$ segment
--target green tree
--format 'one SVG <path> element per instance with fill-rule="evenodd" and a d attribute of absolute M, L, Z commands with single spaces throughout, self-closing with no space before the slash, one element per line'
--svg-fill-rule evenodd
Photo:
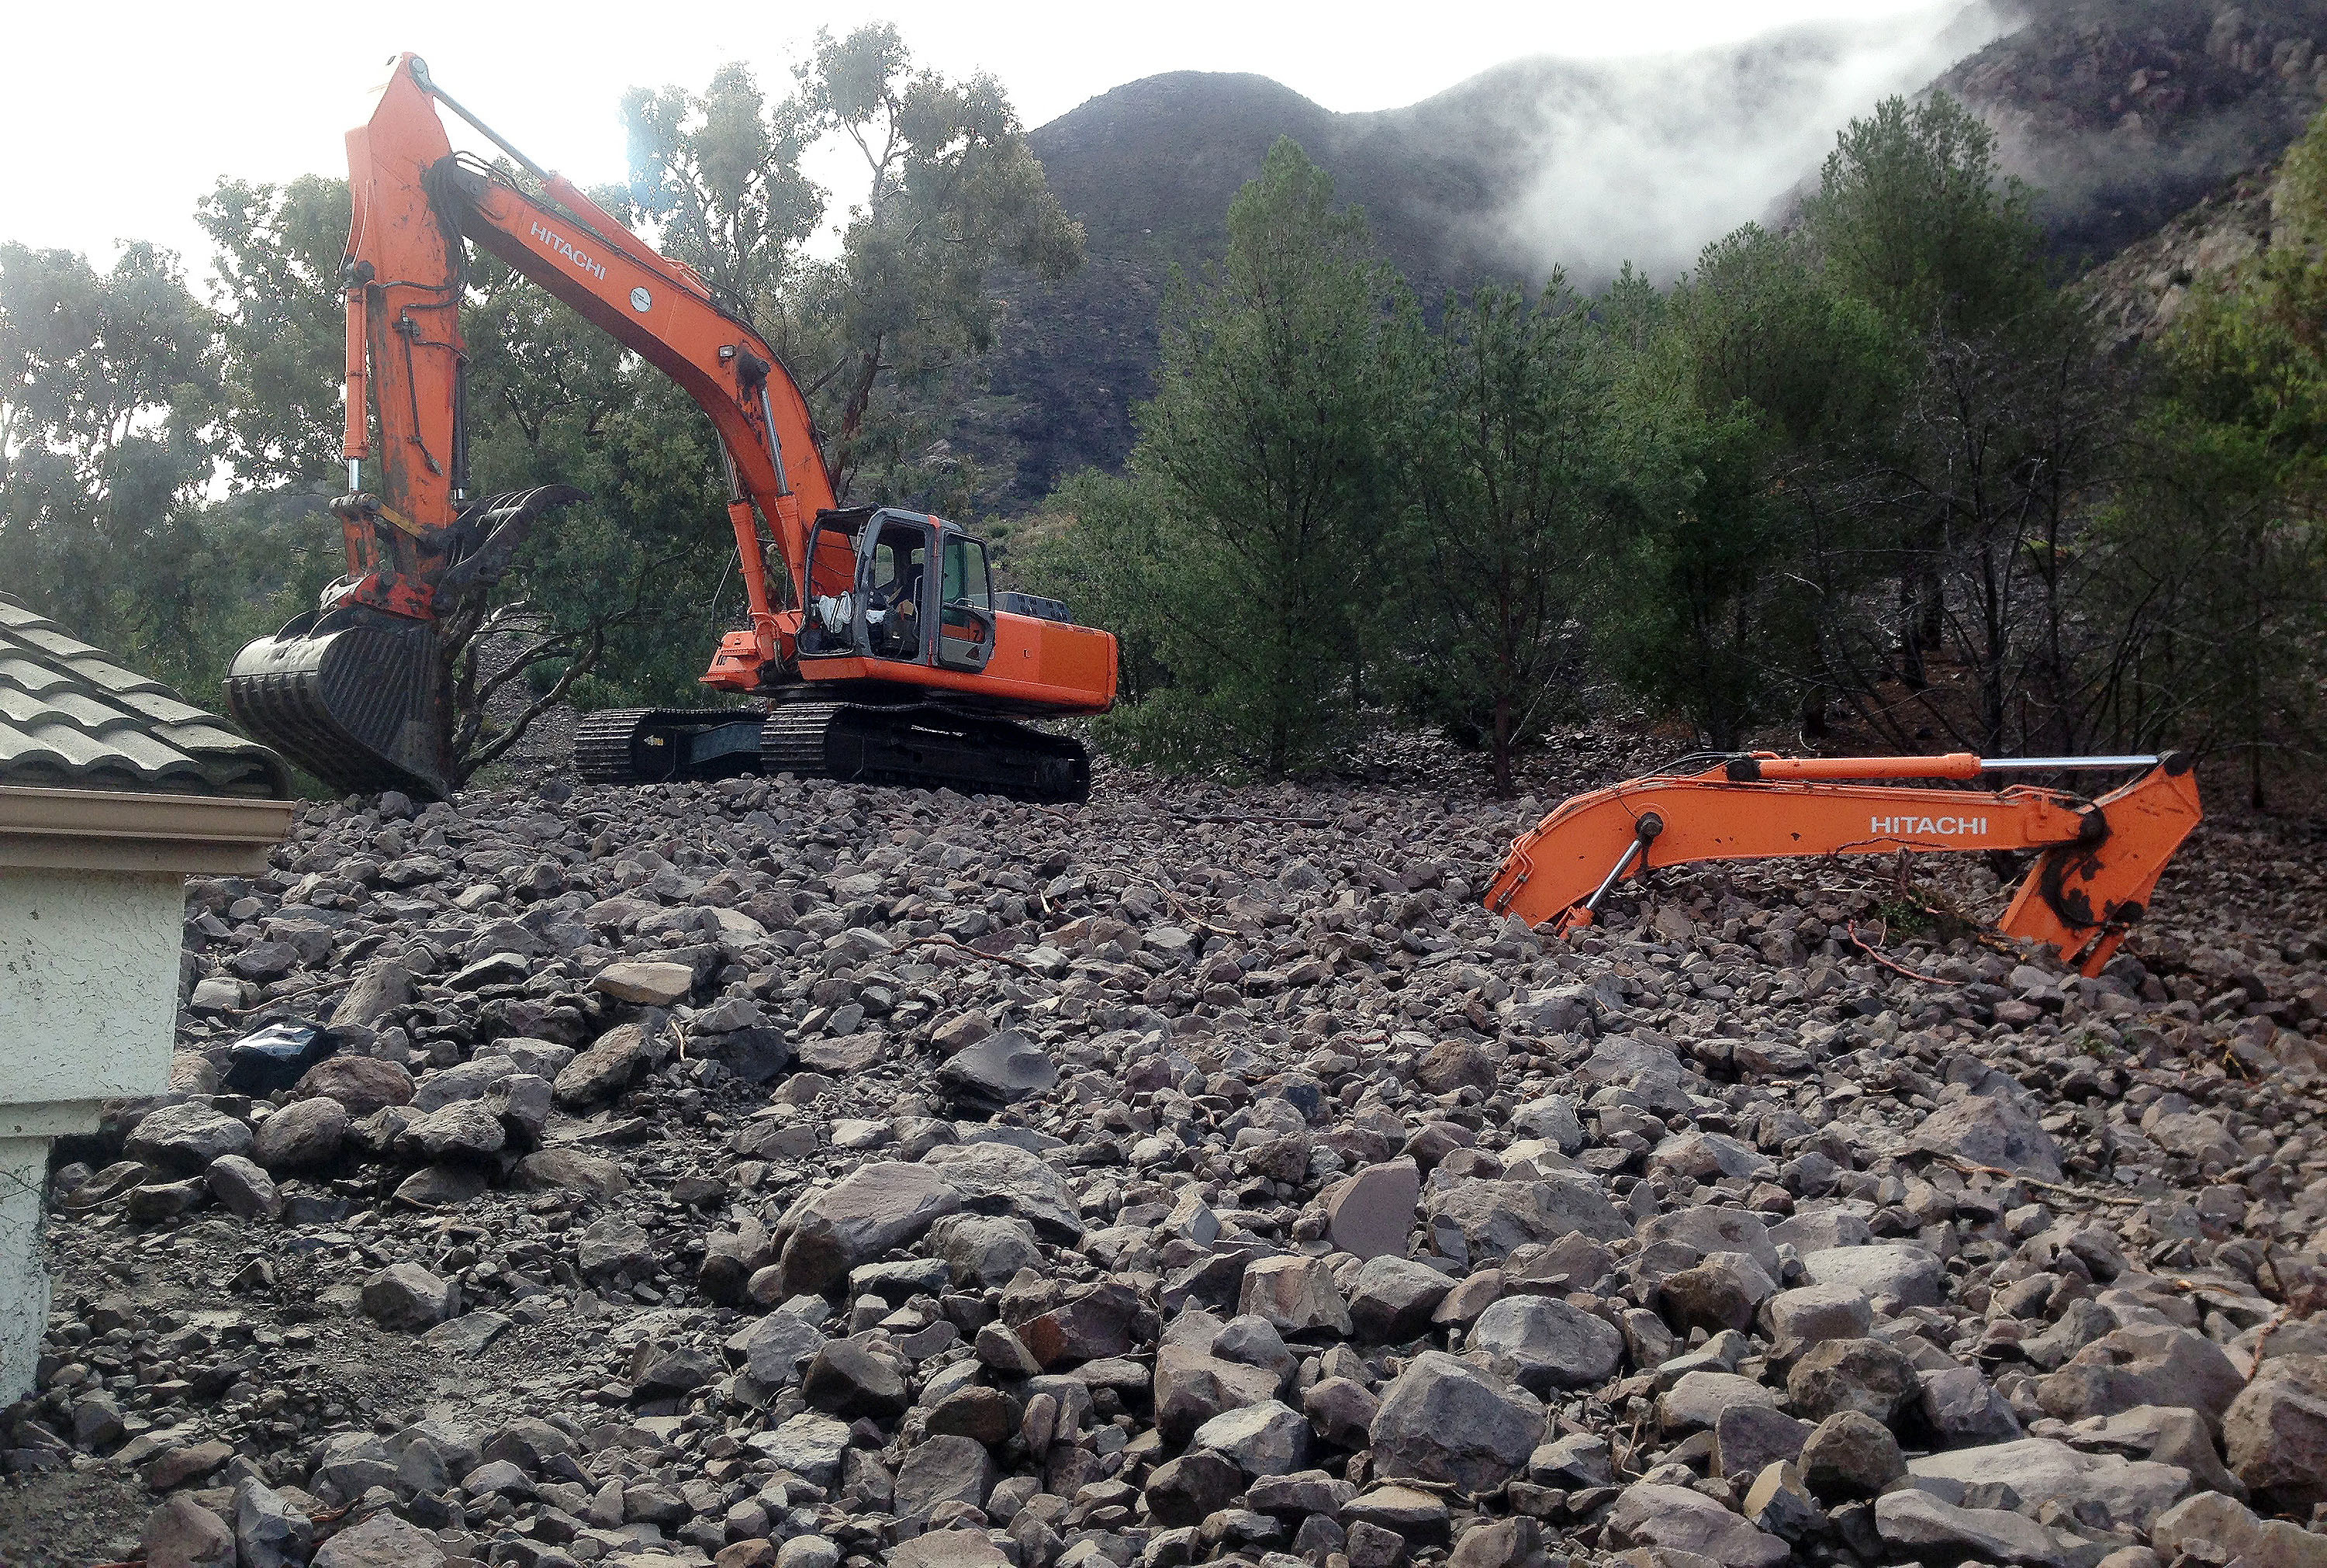
<path fill-rule="evenodd" d="M 1393 501 L 1384 434 L 1397 416 L 1409 303 L 1395 273 L 1372 257 L 1362 215 L 1332 204 L 1332 182 L 1290 139 L 1281 139 L 1230 207 L 1226 259 L 1198 280 L 1176 274 L 1166 294 L 1157 395 L 1135 412 L 1141 437 L 1131 460 L 1133 492 L 1148 510 L 1153 569 L 1145 583 L 1154 639 L 1171 686 L 1154 699 L 1184 751 L 1281 775 L 1322 760 L 1354 712 L 1360 602 L 1390 593 L 1377 559 Z"/>
<path fill-rule="evenodd" d="M 208 631 L 222 590 L 198 511 L 201 490 L 214 471 L 210 427 L 222 400 L 210 314 L 190 294 L 173 255 L 139 242 L 103 273 L 77 254 L 0 244 L 0 583 L 66 628 L 177 684 L 201 686 Z"/>
<path fill-rule="evenodd" d="M 958 81 L 916 63 L 894 26 L 869 23 L 839 39 L 823 31 L 790 95 L 771 106 L 742 66 L 723 67 L 700 98 L 672 88 L 629 95 L 623 109 L 631 137 L 631 203 L 659 225 L 662 242 L 750 312 L 808 394 L 837 493 L 897 498 L 934 489 L 959 493 L 967 476 L 960 467 L 921 461 L 948 425 L 949 405 L 969 390 L 993 342 L 999 304 L 992 280 L 1005 266 L 1055 281 L 1081 264 L 1082 231 L 1059 208 L 1001 85 L 986 74 Z M 840 255 L 827 261 L 802 253 L 830 198 L 800 171 L 803 154 L 827 137 L 855 152 L 867 185 L 842 224 Z"/>
<path fill-rule="evenodd" d="M 1516 288 L 1481 287 L 1466 301 L 1450 300 L 1421 354 L 1399 448 L 1400 484 L 1412 504 L 1399 538 L 1401 590 L 1394 594 L 1397 642 L 1412 652 L 1391 667 L 1404 705 L 1485 742 L 1498 793 L 1511 793 L 1514 749 L 1552 715 L 1573 710 L 1584 673 L 1585 643 L 1579 620 L 1604 559 L 1613 478 L 1608 464 L 1609 357 L 1600 332 L 1576 297 L 1556 275 L 1532 304 Z"/>
<path fill-rule="evenodd" d="M 761 321 L 779 320 L 799 247 L 811 236 L 825 210 L 826 193 L 801 170 L 801 156 L 815 137 L 805 106 L 797 96 L 769 104 L 748 67 L 733 61 L 718 68 L 703 95 L 692 95 L 675 86 L 629 91 L 621 104 L 629 143 L 630 208 L 655 223 L 662 252 L 692 266 L 706 281 Z"/>
<path fill-rule="evenodd" d="M 310 175 L 280 186 L 222 179 L 197 209 L 196 219 L 213 242 L 222 389 L 226 406 L 220 453 L 242 486 L 334 481 L 341 467 L 345 351 L 343 293 L 339 274 L 350 223 L 350 201 L 345 180 Z"/>
<path fill-rule="evenodd" d="M 1706 248 L 1694 273 L 1653 310 L 1619 299 L 1617 346 L 1626 356 L 1617 397 L 1630 517 L 1604 602 L 1603 645 L 1619 674 L 1659 713 L 1687 720 L 1705 742 L 1724 750 L 1740 744 L 1753 727 L 1793 710 L 1816 730 L 1829 681 L 1820 633 L 1847 613 L 1866 569 L 1848 513 L 1857 490 L 1846 455 L 1867 428 L 1880 424 L 1897 398 L 1885 328 L 1869 308 L 1828 286 L 1798 240 L 1749 225 Z"/>
<path fill-rule="evenodd" d="M 1853 119 L 1823 166 L 1819 187 L 1804 203 L 1803 228 L 1830 283 L 1845 294 L 1869 303 L 1908 334 L 1918 336 L 1934 328 L 1956 333 L 1996 328 L 2042 303 L 2046 295 L 2042 234 L 2031 216 L 2032 191 L 1999 170 L 1994 133 L 1971 111 L 1944 92 L 1911 105 L 1896 96 L 1880 102 L 1871 118 Z"/>

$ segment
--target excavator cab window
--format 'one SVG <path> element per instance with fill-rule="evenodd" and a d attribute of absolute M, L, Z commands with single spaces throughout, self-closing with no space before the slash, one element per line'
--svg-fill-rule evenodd
<path fill-rule="evenodd" d="M 946 667 L 972 671 L 983 670 L 991 657 L 995 639 L 989 573 L 984 542 L 949 530 L 943 536 L 941 594 L 938 662 Z"/>
<path fill-rule="evenodd" d="M 921 663 L 928 620 L 925 609 L 930 531 L 926 526 L 892 517 L 883 518 L 866 563 L 864 621 L 869 651 L 877 658 Z"/>

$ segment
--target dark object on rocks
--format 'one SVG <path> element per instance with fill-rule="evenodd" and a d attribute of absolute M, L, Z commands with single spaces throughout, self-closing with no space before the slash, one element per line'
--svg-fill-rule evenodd
<path fill-rule="evenodd" d="M 242 1036 L 229 1048 L 226 1067 L 220 1084 L 222 1092 L 261 1097 L 294 1087 L 310 1069 L 339 1051 L 341 1039 L 328 1027 L 310 1021 L 286 1019 L 272 1022 Z"/>

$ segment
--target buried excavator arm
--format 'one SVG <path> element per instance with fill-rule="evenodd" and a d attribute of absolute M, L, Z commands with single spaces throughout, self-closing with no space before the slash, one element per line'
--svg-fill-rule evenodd
<path fill-rule="evenodd" d="M 319 609 L 245 649 L 229 673 L 227 698 L 238 720 L 346 789 L 399 789 L 441 797 L 452 783 L 443 745 L 446 678 L 435 630 L 438 595 L 499 574 L 540 513 L 580 494 L 557 486 L 509 497 L 472 498 L 465 443 L 463 238 L 472 239 L 678 383 L 710 418 L 721 443 L 751 630 L 725 634 L 704 683 L 741 693 L 763 686 L 762 669 L 790 661 L 805 594 L 807 534 L 818 512 L 836 505 L 804 398 L 769 346 L 688 267 L 662 257 L 568 182 L 531 163 L 434 84 L 422 60 L 401 55 L 370 121 L 348 135 L 352 214 L 346 259 L 346 494 L 332 506 L 342 527 L 349 569 Z M 500 172 L 452 151 L 437 105 L 459 114 L 538 182 L 543 196 L 528 195 Z M 772 603 L 759 523 L 762 518 L 791 583 L 786 607 Z M 373 488 L 360 484 L 369 460 Z"/>
<path fill-rule="evenodd" d="M 2097 975 L 2142 914 L 2165 862 L 2202 817 L 2194 775 L 2185 756 L 1985 761 L 1963 752 L 1944 757 L 1789 759 L 1759 753 L 1719 757 L 1699 770 L 1647 776 L 1570 798 L 1516 841 L 1485 895 L 1487 908 L 1565 932 L 1591 924 L 1599 902 L 1618 882 L 1652 868 L 1701 862 L 1930 851 L 2034 851 L 2038 857 L 1998 928 L 2008 935 L 2049 944 L 2085 974 Z M 1992 772 L 2145 767 L 2135 780 L 2095 800 L 2029 785 L 1983 791 L 1920 787 L 1881 780 L 1971 779 Z"/>

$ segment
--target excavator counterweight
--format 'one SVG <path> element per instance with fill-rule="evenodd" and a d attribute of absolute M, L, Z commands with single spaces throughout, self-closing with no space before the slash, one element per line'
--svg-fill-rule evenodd
<path fill-rule="evenodd" d="M 2098 974 L 2143 913 L 2165 863 L 2202 816 L 2191 761 L 2186 755 L 1982 760 L 1975 756 L 1787 759 L 1765 752 L 1687 758 L 1669 770 L 1569 798 L 1515 842 L 1484 896 L 1487 908 L 1565 934 L 1593 923 L 1600 903 L 1619 882 L 1655 868 L 1694 863 L 1950 851 L 2034 851 L 2035 862 L 1998 927 L 2005 934 L 2047 944 L 2087 975 Z M 2022 784 L 1988 791 L 1915 786 L 1892 780 L 1976 779 L 1991 774 L 2138 769 L 2135 779 L 2096 799 Z"/>
<path fill-rule="evenodd" d="M 723 637 L 701 683 L 751 706 L 705 711 L 630 710 L 587 720 L 575 761 L 584 779 L 620 783 L 788 770 L 881 782 L 986 790 L 1040 800 L 1080 800 L 1089 789 L 1089 761 L 1079 744 L 1020 722 L 1107 712 L 1117 692 L 1117 644 L 1107 632 L 1068 623 L 1060 606 L 993 590 L 984 542 L 943 518 L 893 509 L 839 509 L 803 396 L 764 339 L 688 267 L 663 257 L 569 182 L 533 163 L 435 85 L 421 60 L 402 55 L 370 120 L 348 135 L 352 215 L 346 259 L 346 494 L 336 502 L 348 569 L 313 611 L 242 650 L 225 682 L 229 707 L 242 724 L 337 788 L 443 797 L 459 782 L 448 749 L 457 670 L 438 623 L 476 608 L 476 594 L 509 570 L 531 527 L 557 507 L 587 498 L 563 485 L 483 499 L 472 497 L 465 415 L 467 353 L 459 322 L 468 244 L 474 243 L 535 283 L 687 391 L 718 435 L 749 626 Z M 453 151 L 439 107 L 458 115 L 505 153 L 533 183 Z"/>

